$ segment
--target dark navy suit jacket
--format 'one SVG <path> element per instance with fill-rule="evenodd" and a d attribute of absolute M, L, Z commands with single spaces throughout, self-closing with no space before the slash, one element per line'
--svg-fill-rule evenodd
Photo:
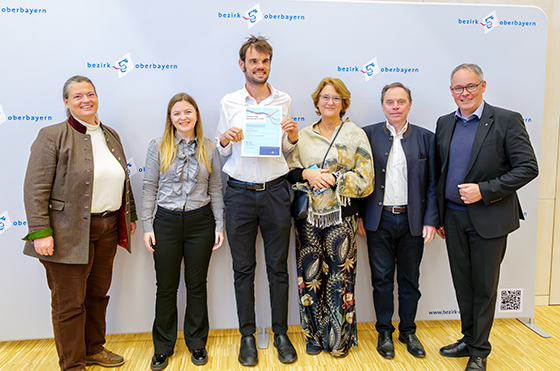
<path fill-rule="evenodd" d="M 409 123 L 401 142 L 406 157 L 408 180 L 408 218 L 410 231 L 413 236 L 422 236 L 423 225 L 439 226 L 439 222 L 436 195 L 436 186 L 437 178 L 435 138 L 434 133 L 426 129 Z M 393 142 L 393 137 L 383 122 L 367 126 L 363 128 L 370 142 L 374 161 L 375 177 L 375 188 L 373 193 L 365 199 L 360 199 L 360 215 L 363 219 L 365 230 L 377 231 L 382 214 L 385 186 L 387 161 Z"/>
<path fill-rule="evenodd" d="M 485 104 L 481 119 L 475 137 L 464 183 L 478 183 L 483 199 L 468 206 L 468 211 L 472 222 L 478 234 L 484 238 L 495 238 L 503 236 L 519 228 L 519 219 L 523 219 L 523 215 L 516 191 L 538 175 L 537 161 L 521 115 L 512 111 Z M 436 129 L 436 136 L 438 160 L 438 169 L 441 174 L 437 187 L 438 203 L 441 223 L 443 224 L 445 211 L 445 187 L 449 158 L 449 149 L 456 122 L 455 111 L 438 119 Z"/>

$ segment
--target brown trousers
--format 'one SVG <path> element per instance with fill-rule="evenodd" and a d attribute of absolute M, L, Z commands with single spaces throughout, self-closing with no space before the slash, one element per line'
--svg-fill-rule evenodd
<path fill-rule="evenodd" d="M 107 293 L 111 284 L 113 263 L 116 252 L 118 235 L 117 214 L 104 218 L 97 216 L 91 216 L 90 231 L 89 260 L 88 264 L 66 264 L 50 262 L 40 260 L 46 270 L 48 285 L 51 291 L 52 318 L 54 335 L 61 370 L 85 370 L 85 361 L 86 355 L 92 355 L 100 352 L 105 341 L 106 322 L 105 318 L 109 297 Z M 54 247 L 56 252 L 56 240 Z"/>

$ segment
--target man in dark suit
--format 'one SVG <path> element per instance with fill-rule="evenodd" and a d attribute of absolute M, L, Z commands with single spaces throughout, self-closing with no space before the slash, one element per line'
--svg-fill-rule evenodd
<path fill-rule="evenodd" d="M 538 165 L 521 114 L 493 106 L 482 101 L 486 86 L 482 71 L 477 64 L 461 64 L 452 71 L 450 91 L 459 109 L 438 119 L 436 129 L 436 137 L 438 166 L 441 173 L 437 187 L 438 206 L 442 224 L 437 233 L 446 240 L 450 266 L 461 318 L 463 338 L 453 344 L 440 348 L 440 354 L 449 357 L 470 357 L 465 370 L 486 370 L 486 358 L 492 349 L 488 340 L 494 317 L 500 266 L 505 253 L 508 234 L 518 228 L 523 215 L 516 191 L 538 175 Z"/>
<path fill-rule="evenodd" d="M 377 349 L 382 356 L 389 359 L 393 358 L 395 353 L 392 337 L 395 328 L 392 324 L 395 265 L 398 267 L 397 274 L 399 297 L 399 340 L 407 345 L 408 352 L 417 357 L 425 357 L 426 353 L 421 343 L 416 336 L 415 318 L 419 299 L 421 295 L 419 288 L 419 270 L 424 244 L 430 242 L 434 237 L 439 223 L 436 196 L 436 165 L 435 138 L 433 133 L 425 129 L 409 123 L 407 118 L 412 102 L 411 91 L 400 83 L 392 83 L 383 88 L 381 96 L 382 108 L 387 120 L 364 128 L 371 144 L 374 161 L 375 177 L 378 181 L 372 194 L 361 201 L 358 231 L 367 238 L 372 280 L 374 303 L 377 319 L 376 328 L 379 334 Z"/>

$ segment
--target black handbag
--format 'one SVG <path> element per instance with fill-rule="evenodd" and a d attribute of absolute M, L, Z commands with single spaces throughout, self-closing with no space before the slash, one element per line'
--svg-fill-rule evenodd
<path fill-rule="evenodd" d="M 291 215 L 295 220 L 300 220 L 307 219 L 308 213 L 309 204 L 309 200 L 307 192 L 300 191 L 294 190 L 294 198 L 292 202 L 290 207 Z M 343 121 L 330 144 L 326 152 L 322 163 L 321 168 L 323 168 L 327 155 L 343 125 L 345 121 Z"/>
<path fill-rule="evenodd" d="M 306 192 L 296 190 L 294 193 L 294 198 L 291 204 L 291 213 L 292 217 L 296 220 L 302 220 L 307 218 L 308 213 L 309 201 L 308 196 Z"/>

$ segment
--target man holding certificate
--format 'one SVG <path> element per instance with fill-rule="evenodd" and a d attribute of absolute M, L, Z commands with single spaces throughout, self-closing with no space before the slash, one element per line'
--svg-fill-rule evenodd
<path fill-rule="evenodd" d="M 222 169 L 229 177 L 224 197 L 226 216 L 226 231 L 232 255 L 239 326 L 242 337 L 238 360 L 243 366 L 254 366 L 259 362 L 254 334 L 256 330 L 255 312 L 254 281 L 256 262 L 255 242 L 259 226 L 263 238 L 272 312 L 272 329 L 274 333 L 274 345 L 278 350 L 279 360 L 284 363 L 296 362 L 297 354 L 287 335 L 288 295 L 288 274 L 287 261 L 291 226 L 290 199 L 285 177 L 289 170 L 283 154 L 291 151 L 298 139 L 297 123 L 291 119 L 291 99 L 288 94 L 276 90 L 267 82 L 272 56 L 272 48 L 263 36 L 255 37 L 251 35 L 241 47 L 239 53 L 239 66 L 245 76 L 245 87 L 227 95 L 221 100 L 221 113 L 216 136 L 218 152 L 227 159 Z"/>

